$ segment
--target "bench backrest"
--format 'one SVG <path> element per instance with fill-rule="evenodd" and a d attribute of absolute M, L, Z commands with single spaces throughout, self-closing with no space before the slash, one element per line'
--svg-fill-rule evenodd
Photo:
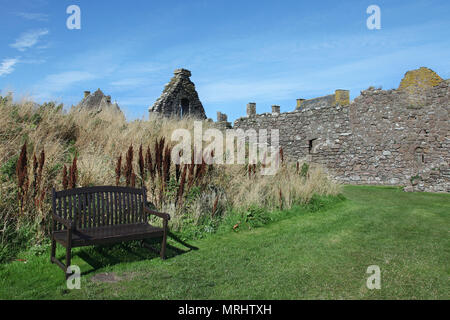
<path fill-rule="evenodd" d="M 111 225 L 116 225 L 147 222 L 147 216 L 144 212 L 143 206 L 146 200 L 146 192 L 145 188 L 139 189 L 126 187 L 106 186 L 76 188 L 57 192 L 53 189 L 52 200 L 53 212 L 61 217 L 72 221 L 76 221 L 76 228 L 81 229 L 92 228 Z M 60 230 L 65 228 L 58 223 L 56 229 Z"/>

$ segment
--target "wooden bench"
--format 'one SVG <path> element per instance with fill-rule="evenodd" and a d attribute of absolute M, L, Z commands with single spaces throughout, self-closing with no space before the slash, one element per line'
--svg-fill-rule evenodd
<path fill-rule="evenodd" d="M 142 244 L 151 249 L 143 240 L 149 238 L 162 237 L 160 257 L 165 260 L 166 241 L 167 239 L 169 214 L 157 212 L 148 208 L 146 204 L 146 188 L 138 189 L 125 187 L 105 186 L 94 187 L 78 188 L 56 192 L 52 189 L 52 215 L 53 219 L 51 237 L 52 242 L 51 249 L 51 262 L 56 264 L 67 274 L 67 269 L 71 264 L 71 249 L 75 247 L 121 242 L 133 240 L 142 240 Z M 66 248 L 66 264 L 64 264 L 55 257 L 56 243 L 60 244 Z M 148 219 L 148 214 L 157 216 L 163 219 L 163 228 L 150 225 Z"/>

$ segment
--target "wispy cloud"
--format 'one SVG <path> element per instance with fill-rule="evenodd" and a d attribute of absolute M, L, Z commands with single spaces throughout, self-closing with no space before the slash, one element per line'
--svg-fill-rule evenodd
<path fill-rule="evenodd" d="M 6 75 L 11 73 L 14 71 L 14 67 L 19 61 L 19 59 L 17 58 L 10 58 L 6 59 L 3 59 L 3 60 L 0 65 L 0 76 Z"/>
<path fill-rule="evenodd" d="M 24 33 L 20 35 L 20 37 L 12 44 L 10 46 L 20 51 L 24 51 L 29 48 L 33 47 L 36 43 L 38 43 L 40 37 L 47 35 L 50 32 L 46 29 L 38 29 L 36 30 L 31 30 Z"/>
<path fill-rule="evenodd" d="M 43 57 L 41 58 L 35 57 L 37 58 L 22 58 L 20 59 L 20 63 L 27 64 L 36 64 L 36 65 L 45 63 L 47 62 L 47 58 Z"/>
<path fill-rule="evenodd" d="M 74 85 L 81 82 L 95 79 L 98 77 L 92 73 L 83 71 L 69 71 L 60 73 L 52 74 L 47 76 L 39 83 L 34 86 L 33 91 L 36 93 L 35 98 L 40 99 L 52 99 L 56 97 L 54 96 L 63 92 Z"/>
<path fill-rule="evenodd" d="M 129 88 L 132 87 L 141 86 L 149 81 L 147 80 L 149 79 L 141 78 L 127 78 L 123 79 L 111 82 L 111 85 L 115 87 Z"/>
<path fill-rule="evenodd" d="M 17 12 L 16 15 L 23 18 L 28 20 L 41 21 L 48 21 L 49 16 L 47 14 L 41 13 L 37 13 L 21 12 Z"/>

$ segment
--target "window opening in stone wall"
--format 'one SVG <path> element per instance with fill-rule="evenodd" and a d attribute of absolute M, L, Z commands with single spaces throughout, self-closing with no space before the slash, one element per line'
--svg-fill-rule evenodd
<path fill-rule="evenodd" d="M 310 154 L 314 153 L 314 149 L 316 145 L 317 141 L 317 139 L 311 139 L 313 140 L 309 140 L 308 150 L 309 154 Z"/>
<path fill-rule="evenodd" d="M 422 148 L 420 147 L 419 147 L 415 149 L 415 156 L 418 163 L 422 163 L 426 162 L 424 160 L 424 153 Z"/>
<path fill-rule="evenodd" d="M 181 110 L 181 116 L 182 118 L 188 115 L 189 115 L 189 100 L 185 98 L 184 98 L 180 100 Z"/>

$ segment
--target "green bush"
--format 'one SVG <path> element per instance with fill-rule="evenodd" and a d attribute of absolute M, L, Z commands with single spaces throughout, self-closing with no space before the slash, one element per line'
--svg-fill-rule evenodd
<path fill-rule="evenodd" d="M 309 169 L 309 164 L 305 162 L 306 163 L 302 163 L 304 164 L 302 165 L 300 174 L 302 177 L 306 177 L 308 173 Z"/>
<path fill-rule="evenodd" d="M 18 155 L 12 157 L 0 167 L 0 178 L 4 181 L 10 180 L 14 177 L 16 170 L 16 166 L 18 159 Z"/>

